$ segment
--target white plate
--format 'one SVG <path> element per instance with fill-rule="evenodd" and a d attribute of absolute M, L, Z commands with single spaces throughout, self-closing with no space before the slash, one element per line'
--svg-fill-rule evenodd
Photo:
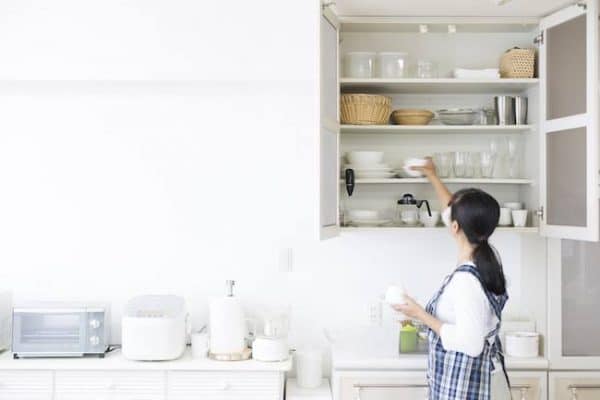
<path fill-rule="evenodd" d="M 356 178 L 359 179 L 374 179 L 391 178 L 397 175 L 396 174 L 395 172 L 378 172 L 364 173 L 357 172 L 356 174 Z"/>
<path fill-rule="evenodd" d="M 371 220 L 367 221 L 367 220 L 350 221 L 350 225 L 361 227 L 364 226 L 379 226 L 388 224 L 392 222 L 392 220 L 390 219 L 383 219 L 381 220 Z"/>
<path fill-rule="evenodd" d="M 356 165 L 348 164 L 344 164 L 344 169 L 365 170 L 389 170 L 394 169 L 387 164 Z"/>

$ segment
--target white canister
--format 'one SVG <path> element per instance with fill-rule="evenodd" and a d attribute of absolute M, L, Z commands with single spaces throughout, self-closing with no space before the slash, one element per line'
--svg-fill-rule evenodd
<path fill-rule="evenodd" d="M 374 75 L 374 66 L 376 53 L 372 52 L 349 52 L 345 54 L 344 61 L 344 68 L 345 76 L 351 78 L 372 78 Z"/>
<path fill-rule="evenodd" d="M 294 357 L 296 362 L 297 383 L 299 387 L 304 388 L 311 389 L 320 387 L 322 383 L 322 353 L 319 349 L 313 348 L 309 348 L 305 349 L 301 349 L 297 350 Z"/>
<path fill-rule="evenodd" d="M 511 357 L 526 358 L 533 358 L 539 356 L 539 334 L 535 332 L 524 332 L 520 331 L 518 332 L 507 332 L 505 336 L 506 354 Z"/>
<path fill-rule="evenodd" d="M 192 355 L 194 359 L 199 359 L 206 358 L 208 354 L 209 348 L 209 340 L 208 333 L 204 332 L 193 332 L 191 336 Z"/>
<path fill-rule="evenodd" d="M 404 77 L 405 73 L 406 65 L 406 58 L 407 54 L 402 52 L 381 52 L 377 54 L 377 75 L 381 78 L 400 78 Z"/>
<path fill-rule="evenodd" d="M 498 224 L 500 226 L 511 226 L 512 224 L 512 210 L 509 208 L 503 207 L 501 208 L 500 209 L 500 214 Z"/>

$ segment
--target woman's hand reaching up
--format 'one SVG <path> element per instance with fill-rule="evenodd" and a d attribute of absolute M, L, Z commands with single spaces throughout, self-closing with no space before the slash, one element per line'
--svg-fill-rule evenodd
<path fill-rule="evenodd" d="M 423 166 L 414 166 L 410 168 L 413 170 L 418 171 L 425 175 L 429 179 L 436 176 L 436 170 L 435 166 L 431 157 L 426 157 L 427 163 Z"/>
<path fill-rule="evenodd" d="M 404 304 L 397 304 L 392 306 L 396 311 L 400 312 L 409 318 L 418 320 L 422 321 L 423 317 L 426 313 L 425 309 L 421 306 L 413 299 L 409 296 L 405 295 L 404 296 L 406 303 Z"/>

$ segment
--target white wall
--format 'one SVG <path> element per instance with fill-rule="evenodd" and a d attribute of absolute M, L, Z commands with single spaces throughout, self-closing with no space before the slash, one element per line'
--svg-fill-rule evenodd
<path fill-rule="evenodd" d="M 414 295 L 425 300 L 452 266 L 455 258 L 452 241 L 442 231 L 431 237 L 421 233 L 377 234 L 368 237 L 351 235 L 321 243 L 311 241 L 316 213 L 316 162 L 318 2 L 235 1 L 221 2 L 110 0 L 99 5 L 69 0 L 21 2 L 14 0 L 0 3 L 0 95 L 0 282 L 14 290 L 17 299 L 92 299 L 112 301 L 114 317 L 113 338 L 118 341 L 118 314 L 129 297 L 142 293 L 175 293 L 186 297 L 196 326 L 206 320 L 208 296 L 222 293 L 224 279 L 236 278 L 238 292 L 251 310 L 265 304 L 292 304 L 294 344 L 322 341 L 322 327 L 347 327 L 366 323 L 367 307 L 375 301 L 388 283 L 402 280 Z M 519 237 L 500 233 L 496 239 L 510 278 L 515 313 L 529 313 L 521 295 L 522 252 Z M 294 272 L 280 271 L 279 252 L 294 243 Z"/>

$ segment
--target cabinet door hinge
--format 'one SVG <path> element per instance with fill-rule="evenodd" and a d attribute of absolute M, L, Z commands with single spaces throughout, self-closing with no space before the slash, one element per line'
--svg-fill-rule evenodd
<path fill-rule="evenodd" d="M 540 32 L 534 39 L 533 42 L 535 45 L 540 46 L 544 44 L 544 32 Z"/>
<path fill-rule="evenodd" d="M 585 1 L 580 1 L 576 3 L 576 7 L 577 6 L 583 9 L 583 10 L 587 10 L 587 5 Z"/>
<path fill-rule="evenodd" d="M 543 220 L 544 218 L 544 207 L 542 206 L 541 205 L 539 209 L 535 211 L 535 215 L 539 217 L 540 220 Z"/>

